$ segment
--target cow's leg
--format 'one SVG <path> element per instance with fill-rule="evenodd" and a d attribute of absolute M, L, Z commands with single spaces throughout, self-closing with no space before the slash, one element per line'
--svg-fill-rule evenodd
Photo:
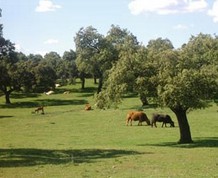
<path fill-rule="evenodd" d="M 128 118 L 126 121 L 126 126 L 128 126 L 129 120 Z"/>
<path fill-rule="evenodd" d="M 138 125 L 142 126 L 143 118 L 142 116 L 139 116 L 139 120 Z"/>
<path fill-rule="evenodd" d="M 132 126 L 132 118 L 130 121 L 130 126 Z"/>
<path fill-rule="evenodd" d="M 128 127 L 129 121 L 131 121 L 131 117 L 129 115 L 126 119 L 126 124 Z"/>
<path fill-rule="evenodd" d="M 157 128 L 156 122 L 154 122 L 154 126 Z"/>
<path fill-rule="evenodd" d="M 138 126 L 142 126 L 142 122 L 140 120 L 138 123 Z"/>

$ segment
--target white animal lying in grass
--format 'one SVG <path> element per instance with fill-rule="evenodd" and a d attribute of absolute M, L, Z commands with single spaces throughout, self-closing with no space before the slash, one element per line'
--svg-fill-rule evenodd
<path fill-rule="evenodd" d="M 54 93 L 54 91 L 50 90 L 52 91 L 45 92 L 46 95 L 50 95 Z"/>

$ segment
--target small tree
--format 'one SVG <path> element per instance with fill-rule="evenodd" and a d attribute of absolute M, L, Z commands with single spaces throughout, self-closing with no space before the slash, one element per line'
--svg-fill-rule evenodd
<path fill-rule="evenodd" d="M 21 88 L 20 77 L 21 77 L 17 71 L 19 70 L 19 65 L 17 65 L 16 57 L 15 53 L 12 55 L 7 55 L 3 57 L 2 56 L 2 60 L 0 60 L 0 90 L 4 93 L 5 97 L 5 102 L 6 104 L 10 104 L 11 103 L 10 99 L 10 95 L 13 91 L 22 89 Z"/>
<path fill-rule="evenodd" d="M 84 88 L 85 78 L 86 74 L 91 74 L 94 78 L 94 79 L 98 78 L 99 79 L 98 88 L 98 93 L 100 92 L 103 84 L 103 80 L 105 73 L 105 71 L 111 68 L 112 67 L 112 63 L 115 59 L 113 53 L 113 47 L 109 41 L 102 35 L 98 33 L 96 29 L 91 26 L 88 26 L 90 27 L 80 29 L 75 38 L 76 48 L 77 57 L 76 61 L 77 67 L 80 73 L 80 77 L 82 81 L 82 88 Z"/>
<path fill-rule="evenodd" d="M 47 65 L 40 63 L 42 64 L 40 64 L 34 68 L 34 74 L 36 79 L 36 83 L 34 87 L 34 90 L 37 92 L 44 92 L 55 88 L 55 83 L 57 79 L 57 77 L 56 73 L 53 68 Z"/>
<path fill-rule="evenodd" d="M 3 26 L 4 25 L 0 24 L 0 90 L 4 93 L 6 101 L 6 104 L 10 104 L 10 96 L 11 92 L 12 92 L 18 88 L 20 87 L 18 86 L 17 85 L 17 81 L 13 79 L 13 75 L 16 70 L 15 70 L 16 68 L 15 63 L 18 61 L 14 52 L 15 48 L 13 43 L 10 42 L 10 40 L 6 40 L 3 36 L 3 31 L 2 33 Z M 1 8 L 0 10 L 0 18 L 1 16 Z"/>
<path fill-rule="evenodd" d="M 87 74 L 92 74 L 94 70 L 94 56 L 98 53 L 100 52 L 100 47 L 101 41 L 103 38 L 103 36 L 98 33 L 96 29 L 91 26 L 90 26 L 86 28 L 80 28 L 74 39 L 76 46 L 76 55 L 77 53 L 76 63 L 79 73 L 80 78 L 82 82 L 82 87 L 80 88 L 84 89 L 85 87 L 85 78 Z"/>
<path fill-rule="evenodd" d="M 25 92 L 31 92 L 33 91 L 33 87 L 36 82 L 35 76 L 33 70 L 35 66 L 33 66 L 31 61 L 28 61 L 20 60 L 15 64 L 17 65 L 17 69 L 16 69 L 14 77 L 16 79 L 17 77 L 17 80 L 19 83 L 20 88 Z"/>
<path fill-rule="evenodd" d="M 62 58 L 63 60 L 62 64 L 63 66 L 62 65 L 61 75 L 59 74 L 60 75 L 62 80 L 66 80 L 69 79 L 69 83 L 71 84 L 75 82 L 76 77 L 78 77 L 78 72 L 75 60 L 76 60 L 76 52 L 75 52 L 72 50 L 68 51 L 65 51 Z"/>

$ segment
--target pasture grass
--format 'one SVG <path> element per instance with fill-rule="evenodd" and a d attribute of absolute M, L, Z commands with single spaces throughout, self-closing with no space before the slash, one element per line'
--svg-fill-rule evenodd
<path fill-rule="evenodd" d="M 209 108 L 202 110 L 196 110 L 189 113 L 188 116 L 194 143 L 190 144 L 179 145 L 176 143 L 179 138 L 179 129 L 175 116 L 168 108 L 161 108 L 147 107 L 144 110 L 150 119 L 153 112 L 169 113 L 175 122 L 176 128 L 161 128 L 160 122 L 157 129 L 149 126 L 137 126 L 137 122 L 133 123 L 133 127 L 125 125 L 125 119 L 127 111 L 141 108 L 141 103 L 137 97 L 126 97 L 118 109 L 101 110 L 94 108 L 90 111 L 84 111 L 84 105 L 88 102 L 94 107 L 94 100 L 93 96 L 96 86 L 89 79 L 86 90 L 81 90 L 79 84 L 57 88 L 55 95 L 47 96 L 43 94 L 37 94 L 25 95 L 21 93 L 17 93 L 13 94 L 11 100 L 13 104 L 9 106 L 4 104 L 4 97 L 0 96 L 0 177 L 9 178 L 28 178 L 32 177 L 49 178 L 59 177 L 67 178 L 108 177 L 123 178 L 166 177 L 218 177 L 218 122 L 217 118 L 218 114 L 218 108 L 215 103 Z M 41 105 L 45 105 L 45 114 L 33 114 L 34 108 Z M 67 90 L 72 92 L 69 94 L 62 94 Z"/>

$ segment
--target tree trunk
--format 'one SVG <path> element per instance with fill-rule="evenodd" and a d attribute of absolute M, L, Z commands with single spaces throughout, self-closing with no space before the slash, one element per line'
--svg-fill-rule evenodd
<path fill-rule="evenodd" d="M 97 84 L 97 77 L 94 76 L 94 84 Z"/>
<path fill-rule="evenodd" d="M 193 143 L 191 135 L 191 133 L 187 117 L 186 112 L 187 111 L 181 108 L 179 109 L 172 109 L 172 111 L 176 114 L 179 126 L 180 132 L 180 140 L 177 142 L 181 144 L 188 143 Z"/>
<path fill-rule="evenodd" d="M 141 93 L 140 95 L 140 99 L 142 103 L 142 106 L 145 106 L 149 104 L 147 98 L 145 94 Z"/>
<path fill-rule="evenodd" d="M 98 89 L 97 93 L 100 93 L 102 89 L 103 83 L 103 79 L 102 75 L 99 79 Z"/>
<path fill-rule="evenodd" d="M 81 82 L 81 88 L 84 89 L 85 89 L 85 78 L 83 76 L 81 79 L 82 84 Z"/>
<path fill-rule="evenodd" d="M 6 91 L 5 94 L 5 103 L 7 104 L 11 104 L 10 99 L 10 93 L 12 92 Z"/>

